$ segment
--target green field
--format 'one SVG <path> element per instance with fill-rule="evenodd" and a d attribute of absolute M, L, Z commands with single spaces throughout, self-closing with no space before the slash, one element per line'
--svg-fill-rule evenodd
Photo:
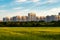
<path fill-rule="evenodd" d="M 60 27 L 0 27 L 0 40 L 60 40 Z"/>

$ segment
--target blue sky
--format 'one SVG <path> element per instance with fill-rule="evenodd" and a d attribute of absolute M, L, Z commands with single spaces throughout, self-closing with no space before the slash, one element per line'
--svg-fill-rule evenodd
<path fill-rule="evenodd" d="M 41 16 L 52 15 L 57 15 L 60 11 L 60 0 L 0 0 L 0 19 L 2 19 L 2 18 L 7 16 L 10 17 L 18 15 L 22 15 L 20 16 L 25 15 L 23 16 L 28 15 L 29 11 L 30 12 L 36 13 L 37 16 Z"/>

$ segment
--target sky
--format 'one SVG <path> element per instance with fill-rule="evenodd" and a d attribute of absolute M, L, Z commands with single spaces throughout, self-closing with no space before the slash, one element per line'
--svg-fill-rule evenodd
<path fill-rule="evenodd" d="M 30 12 L 36 13 L 37 16 L 41 16 L 52 15 L 58 15 L 58 14 L 60 11 L 60 0 L 0 0 L 0 19 L 2 19 L 4 17 L 10 17 L 19 15 L 24 16 L 29 14 L 27 13 L 32 13 Z"/>

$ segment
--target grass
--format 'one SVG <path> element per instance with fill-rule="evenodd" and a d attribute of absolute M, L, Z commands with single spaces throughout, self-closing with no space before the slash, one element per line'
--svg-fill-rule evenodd
<path fill-rule="evenodd" d="M 60 40 L 60 27 L 0 27 L 0 40 Z"/>

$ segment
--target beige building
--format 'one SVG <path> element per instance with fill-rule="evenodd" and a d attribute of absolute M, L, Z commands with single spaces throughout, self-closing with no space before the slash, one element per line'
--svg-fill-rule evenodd
<path fill-rule="evenodd" d="M 19 19 L 23 22 L 28 21 L 28 17 L 26 16 L 21 16 L 21 19 Z"/>
<path fill-rule="evenodd" d="M 60 20 L 60 13 L 57 15 L 45 16 L 47 17 L 41 16 L 36 16 L 36 14 L 34 13 L 28 13 L 28 16 L 14 16 L 10 18 L 8 17 L 4 17 L 3 20 L 4 22 L 11 21 L 15 22 L 18 21 L 22 22 L 29 21 L 43 21 L 47 22 L 56 21 Z"/>
<path fill-rule="evenodd" d="M 29 13 L 28 16 L 28 21 L 36 21 L 36 14 L 34 13 Z"/>
<path fill-rule="evenodd" d="M 18 21 L 20 22 L 27 21 L 27 16 L 13 16 L 15 17 L 11 17 L 10 20 L 15 22 Z"/>

